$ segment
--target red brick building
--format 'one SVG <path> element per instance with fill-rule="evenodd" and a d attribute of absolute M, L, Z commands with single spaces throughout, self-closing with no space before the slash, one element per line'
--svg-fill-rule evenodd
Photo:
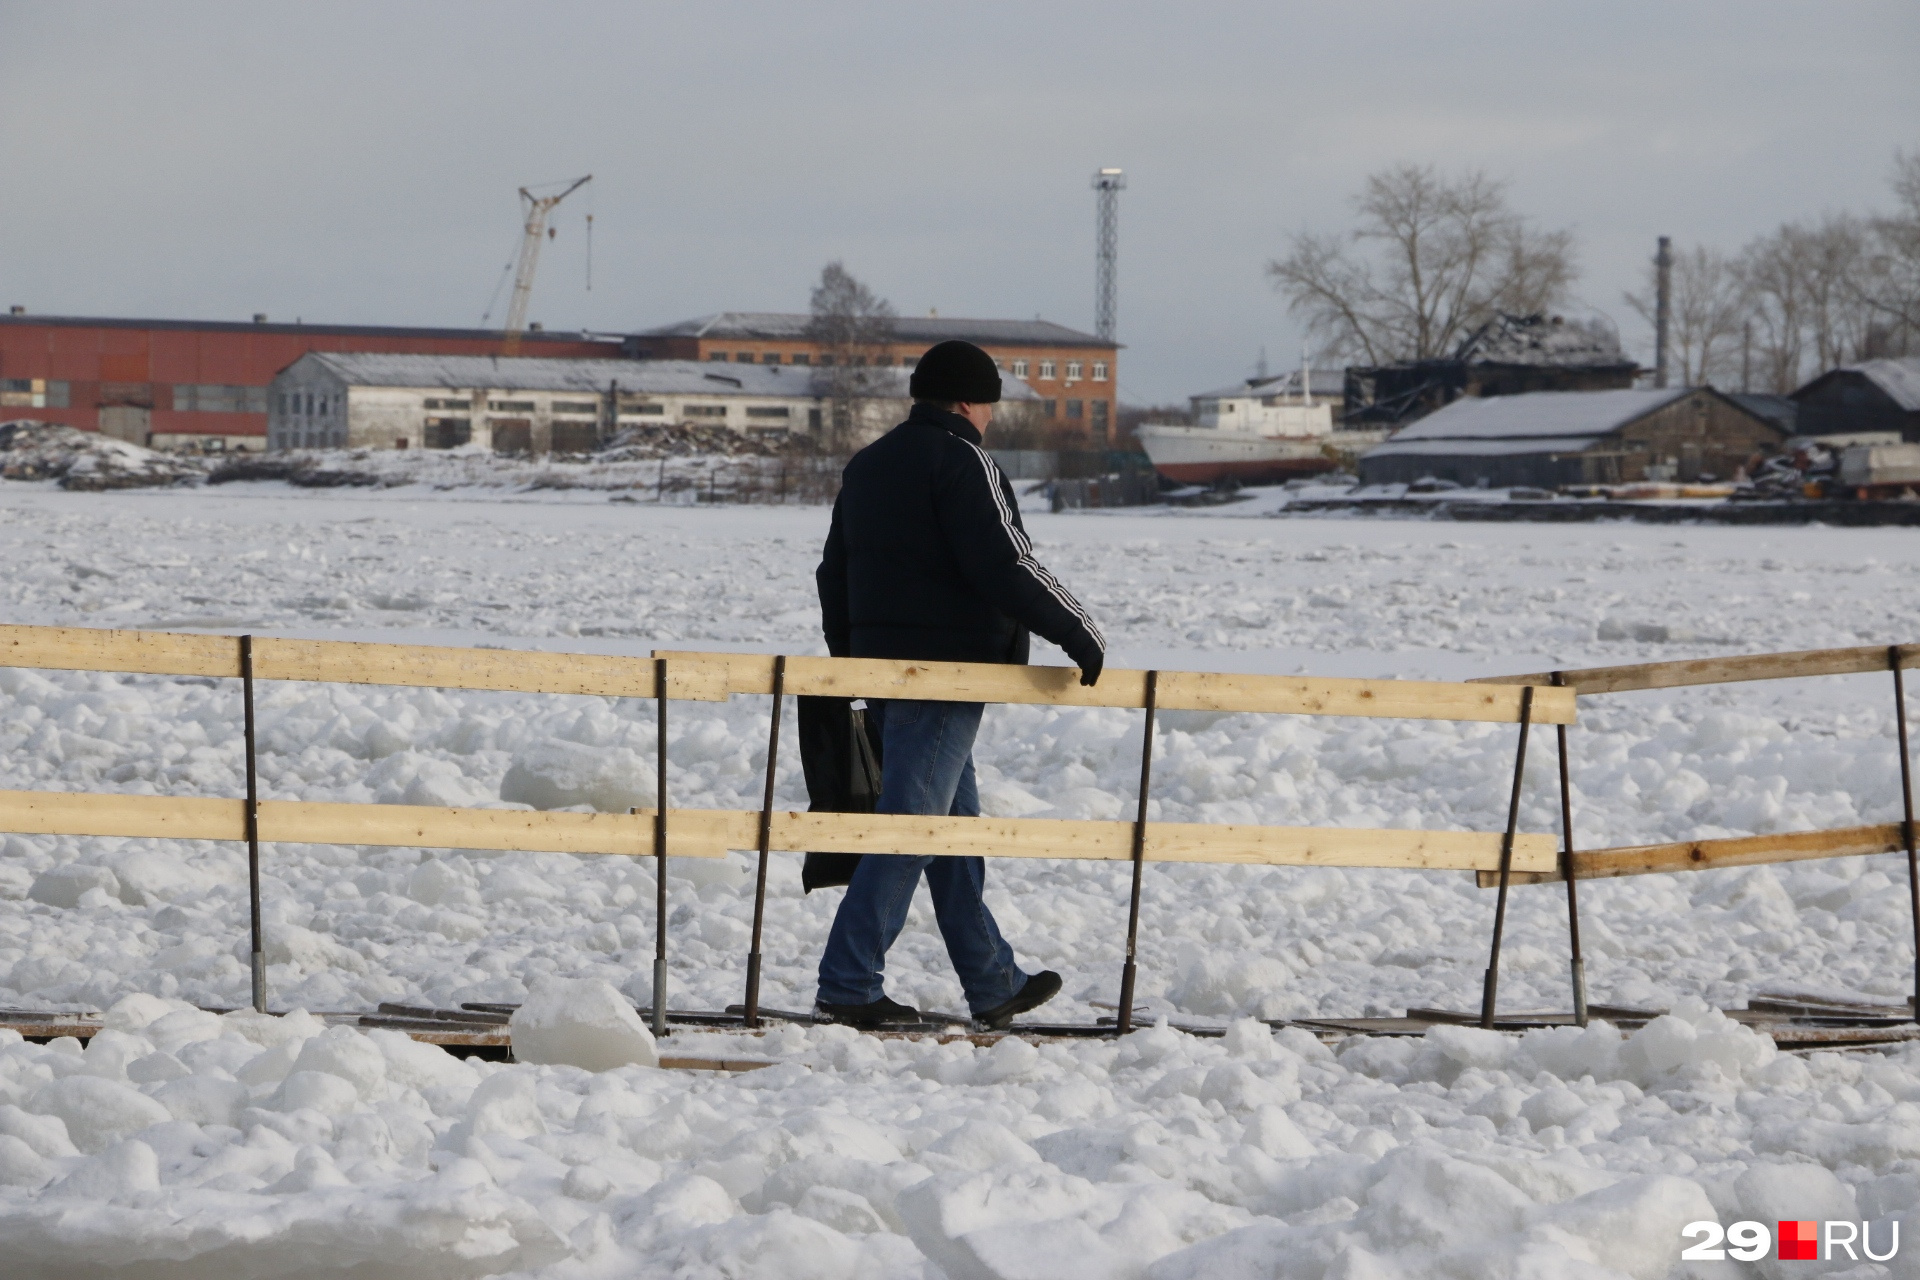
<path fill-rule="evenodd" d="M 1118 344 L 1049 322 L 931 317 L 897 317 L 893 323 L 893 342 L 878 353 L 875 363 L 911 367 L 926 349 L 943 340 L 958 339 L 973 342 L 992 354 L 1004 371 L 1024 379 L 1041 398 L 1041 412 L 1048 425 L 1083 435 L 1094 444 L 1109 440 L 1116 417 Z M 691 360 L 784 365 L 818 365 L 826 353 L 807 333 L 811 317 L 805 314 L 724 312 L 636 333 L 626 340 L 627 353 L 634 358 Z"/>
<path fill-rule="evenodd" d="M 16 313 L 0 316 L 0 421 L 29 418 L 62 423 L 157 447 L 265 448 L 267 427 L 267 386 L 277 374 L 309 351 L 503 356 L 507 340 L 499 331 L 392 327 L 52 317 Z M 527 356 L 618 358 L 622 353 L 619 338 L 529 330 L 522 336 L 519 354 Z"/>

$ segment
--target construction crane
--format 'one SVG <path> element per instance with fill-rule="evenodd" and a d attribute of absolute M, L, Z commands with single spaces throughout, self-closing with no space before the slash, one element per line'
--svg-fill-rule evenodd
<path fill-rule="evenodd" d="M 536 197 L 527 187 L 519 188 L 519 195 L 525 206 L 524 233 L 516 265 L 513 288 L 505 324 L 504 354 L 511 356 L 518 354 L 543 239 L 552 234 L 547 225 L 549 213 L 567 197 L 593 179 L 591 173 L 573 181 L 557 194 Z"/>

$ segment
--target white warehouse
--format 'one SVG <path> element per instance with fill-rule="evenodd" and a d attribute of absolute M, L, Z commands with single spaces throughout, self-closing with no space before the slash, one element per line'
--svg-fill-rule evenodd
<path fill-rule="evenodd" d="M 282 371 L 270 386 L 268 448 L 448 448 L 472 444 L 504 453 L 589 452 L 621 425 L 682 423 L 729 427 L 747 434 L 817 430 L 822 402 L 815 394 L 809 370 L 680 362 L 311 352 Z"/>
<path fill-rule="evenodd" d="M 828 370 L 790 366 L 666 360 L 651 361 L 309 352 L 282 371 L 269 387 L 268 448 L 452 448 L 470 444 L 508 454 L 590 452 L 622 426 L 683 425 L 726 427 L 746 435 L 818 434 L 830 408 Z M 907 370 L 869 370 L 870 393 L 858 407 L 857 436 L 870 439 L 905 416 Z M 1009 401 L 1035 401 L 1035 392 L 1019 379 L 1004 379 Z"/>

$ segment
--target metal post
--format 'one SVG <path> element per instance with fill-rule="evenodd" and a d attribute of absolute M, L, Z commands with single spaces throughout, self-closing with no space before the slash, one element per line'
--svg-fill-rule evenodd
<path fill-rule="evenodd" d="M 758 833 L 758 862 L 744 1009 L 745 1026 L 759 1027 L 759 992 L 762 960 L 761 949 L 778 752 L 784 692 L 785 656 L 781 654 L 774 659 L 772 690 L 773 699 L 763 800 Z"/>
<path fill-rule="evenodd" d="M 667 660 L 655 658 L 657 717 L 657 756 L 654 842 L 656 865 L 656 953 L 654 962 L 652 1022 L 654 1035 L 666 1034 L 667 949 L 666 938 L 668 907 L 667 884 L 667 717 L 668 695 Z"/>
<path fill-rule="evenodd" d="M 1669 379 L 1669 359 L 1668 355 L 1671 305 L 1671 268 L 1672 262 L 1670 237 L 1660 236 L 1655 260 L 1656 272 L 1655 363 L 1654 386 L 1657 390 L 1667 388 Z"/>
<path fill-rule="evenodd" d="M 1588 1025 L 1587 998 L 1581 942 L 1574 860 L 1574 830 L 1572 817 L 1567 726 L 1559 723 L 1556 727 L 1563 836 L 1562 872 L 1566 885 L 1571 955 L 1570 968 L 1574 1021 L 1579 1027 Z M 1563 672 L 1556 671 L 1550 674 L 1554 687 L 1564 687 Z"/>
<path fill-rule="evenodd" d="M 249 869 L 251 993 L 253 1009 L 261 1013 L 267 1012 L 267 993 L 264 955 L 258 827 L 258 805 L 255 710 L 253 684 L 253 636 L 245 634 L 238 639 L 243 693 L 246 797 L 245 824 Z"/>
<path fill-rule="evenodd" d="M 1146 672 L 1143 743 L 1136 820 L 1134 826 L 1131 855 L 1132 865 L 1130 903 L 1125 956 L 1116 1023 L 1119 1034 L 1125 1035 L 1131 1030 L 1136 971 L 1137 935 L 1139 920 L 1157 695 L 1157 671 Z"/>
<path fill-rule="evenodd" d="M 1904 806 L 1902 833 L 1907 853 L 1910 905 L 1914 926 L 1915 946 L 1915 1020 L 1920 1023 L 1920 853 L 1916 853 L 1916 829 L 1914 794 L 1901 646 L 1889 646 L 1888 659 L 1893 676 L 1896 702 L 1896 716 Z"/>
<path fill-rule="evenodd" d="M 1518 743 L 1507 824 L 1502 840 L 1499 870 L 1499 888 L 1489 962 L 1484 981 L 1481 1027 L 1491 1029 L 1494 1023 L 1499 960 L 1509 888 L 1513 847 L 1516 833 L 1532 711 L 1533 686 L 1522 687 Z"/>

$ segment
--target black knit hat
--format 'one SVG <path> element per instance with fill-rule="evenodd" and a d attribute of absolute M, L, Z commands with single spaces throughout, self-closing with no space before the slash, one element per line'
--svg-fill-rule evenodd
<path fill-rule="evenodd" d="M 915 399 L 980 404 L 999 402 L 1002 394 L 1001 378 L 993 357 L 980 348 L 966 341 L 950 340 L 934 345 L 921 357 L 910 377 L 910 393 Z"/>

